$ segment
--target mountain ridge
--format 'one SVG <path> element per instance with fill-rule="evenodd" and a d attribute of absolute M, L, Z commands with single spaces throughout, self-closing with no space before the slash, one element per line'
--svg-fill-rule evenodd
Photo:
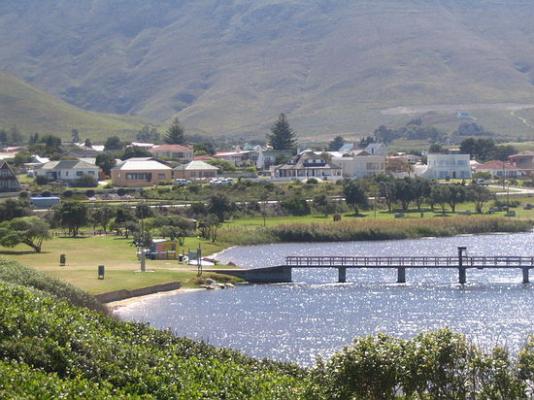
<path fill-rule="evenodd" d="M 520 103 L 534 104 L 534 25 L 534 3 L 525 1 L 441 0 L 370 1 L 290 0 L 208 0 L 201 2 L 186 0 L 141 1 L 65 0 L 12 0 L 0 5 L 0 67 L 76 106 L 92 111 L 137 115 L 164 124 L 177 115 L 187 128 L 199 133 L 214 135 L 264 135 L 279 112 L 285 112 L 296 129 L 304 137 L 345 132 L 367 134 L 379 125 L 405 123 L 406 116 L 383 114 L 389 108 L 441 105 Z M 519 117 L 504 109 L 480 110 L 475 107 L 470 112 L 489 129 L 509 135 L 531 137 L 534 111 L 521 109 Z M 454 112 L 447 112 L 443 128 L 452 129 L 458 124 Z"/>

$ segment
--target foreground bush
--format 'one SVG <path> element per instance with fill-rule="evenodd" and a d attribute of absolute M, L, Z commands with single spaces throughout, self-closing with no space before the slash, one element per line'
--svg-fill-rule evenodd
<path fill-rule="evenodd" d="M 511 400 L 532 399 L 534 376 L 534 337 L 530 338 L 516 357 L 510 357 L 506 349 L 498 347 L 486 354 L 461 335 L 445 330 L 421 334 L 410 340 L 381 335 L 356 338 L 354 343 L 327 360 L 319 360 L 314 368 L 306 370 L 290 364 L 256 360 L 231 350 L 220 349 L 138 324 L 121 322 L 102 313 L 76 306 L 72 302 L 95 307 L 90 298 L 67 285 L 54 281 L 14 263 L 2 262 L 0 268 L 0 399 L 212 399 L 241 400 L 249 399 L 306 400 Z"/>
<path fill-rule="evenodd" d="M 534 371 L 534 340 L 530 339 L 528 345 L 519 353 L 518 360 L 512 361 L 505 349 L 498 347 L 493 350 L 491 354 L 486 354 L 466 340 L 464 336 L 445 329 L 439 331 L 421 334 L 410 340 L 404 340 L 382 335 L 358 338 L 352 344 L 336 354 L 328 361 L 319 360 L 312 372 L 314 382 L 308 389 L 307 399 L 324 400 L 328 399 L 377 400 L 400 399 L 464 400 L 532 399 L 529 387 Z"/>
<path fill-rule="evenodd" d="M 0 364 L 0 395 L 4 390 L 3 398 L 63 398 L 59 396 L 46 397 L 46 390 L 70 393 L 79 392 L 81 396 L 68 398 L 118 398 L 128 396 L 132 398 L 155 399 L 295 399 L 304 379 L 304 371 L 294 366 L 266 361 L 258 361 L 229 350 L 220 350 L 204 344 L 177 338 L 168 332 L 159 331 L 143 325 L 121 322 L 103 314 L 74 306 L 52 295 L 17 285 L 0 282 L 0 360 L 10 363 L 16 361 L 20 364 Z M 42 387 L 42 396 L 34 395 L 35 387 Z"/>

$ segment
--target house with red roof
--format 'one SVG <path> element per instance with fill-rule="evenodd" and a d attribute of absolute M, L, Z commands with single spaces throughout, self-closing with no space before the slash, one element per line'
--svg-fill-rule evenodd
<path fill-rule="evenodd" d="M 507 161 L 505 162 L 498 160 L 494 160 L 473 166 L 473 173 L 490 173 L 492 178 L 516 178 L 527 175 L 527 171 L 523 169 L 518 167 L 515 163 Z"/>

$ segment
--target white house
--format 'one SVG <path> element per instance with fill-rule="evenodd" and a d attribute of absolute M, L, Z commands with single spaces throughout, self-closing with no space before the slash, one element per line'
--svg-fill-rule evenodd
<path fill-rule="evenodd" d="M 449 154 L 434 153 L 432 154 L 428 154 L 427 159 L 427 168 L 422 172 L 422 176 L 429 179 L 469 179 L 472 177 L 472 173 L 470 165 L 470 154 L 449 153 Z"/>
<path fill-rule="evenodd" d="M 309 178 L 317 178 L 327 180 L 331 179 L 334 180 L 342 178 L 342 169 L 339 167 L 330 163 L 325 157 L 312 152 L 306 152 L 298 155 L 285 164 L 272 168 L 272 179 L 293 180 L 291 179 L 305 180 Z"/>
<path fill-rule="evenodd" d="M 37 176 L 43 176 L 52 181 L 74 182 L 75 181 L 86 175 L 90 176 L 97 180 L 100 169 L 99 167 L 81 160 L 62 160 L 58 161 L 49 161 L 34 171 Z"/>
<path fill-rule="evenodd" d="M 334 156 L 331 161 L 333 165 L 335 165 L 341 168 L 343 177 L 348 178 L 359 178 L 378 175 L 385 174 L 386 163 L 386 159 L 385 155 L 373 155 L 363 150 L 359 150 L 340 156 Z"/>

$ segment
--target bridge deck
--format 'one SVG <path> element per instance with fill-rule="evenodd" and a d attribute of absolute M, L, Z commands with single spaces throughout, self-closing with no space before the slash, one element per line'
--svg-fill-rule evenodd
<path fill-rule="evenodd" d="M 492 256 L 434 257 L 423 256 L 415 257 L 371 257 L 349 256 L 290 256 L 286 258 L 286 266 L 306 268 L 330 268 L 334 267 L 357 268 L 457 268 L 461 265 L 464 268 L 534 268 L 534 257 L 504 256 Z"/>

